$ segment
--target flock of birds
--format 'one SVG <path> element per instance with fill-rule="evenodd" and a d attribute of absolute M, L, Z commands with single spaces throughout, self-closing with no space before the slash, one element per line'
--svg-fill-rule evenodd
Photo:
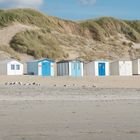
<path fill-rule="evenodd" d="M 33 86 L 31 85 L 36 86 L 40 86 L 40 84 L 38 83 L 32 82 L 34 83 L 28 83 L 16 82 L 7 82 L 4 84 L 8 86 L 11 85 L 18 85 L 23 86 L 21 85 L 26 86 Z"/>
<path fill-rule="evenodd" d="M 17 82 L 6 82 L 5 85 L 8 86 L 15 86 L 13 85 L 17 86 L 15 85 L 24 86 L 40 86 L 40 84 L 35 82 L 31 83 L 27 83 Z M 69 86 L 64 84 L 63 86 L 65 87 L 69 87 Z M 82 88 L 86 88 L 86 86 L 84 85 L 82 85 Z M 55 84 L 52 86 L 56 87 L 58 85 Z M 74 87 L 76 87 L 76 84 L 71 85 Z M 91 87 L 95 88 L 97 86 L 94 85 Z"/>

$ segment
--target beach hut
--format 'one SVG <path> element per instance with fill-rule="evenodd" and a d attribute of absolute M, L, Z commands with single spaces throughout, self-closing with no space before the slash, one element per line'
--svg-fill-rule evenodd
<path fill-rule="evenodd" d="M 0 75 L 23 75 L 23 64 L 16 60 L 3 60 L 5 61 L 0 61 Z"/>
<path fill-rule="evenodd" d="M 54 76 L 54 61 L 49 59 L 42 59 L 40 60 L 35 60 L 27 62 L 27 74 L 33 75 L 44 76 Z"/>
<path fill-rule="evenodd" d="M 132 71 L 134 75 L 140 75 L 140 59 L 136 59 L 132 61 Z"/>
<path fill-rule="evenodd" d="M 132 61 L 127 60 L 129 61 L 127 61 L 119 60 L 117 61 L 111 62 L 110 65 L 110 74 L 113 75 L 128 76 L 132 75 Z"/>
<path fill-rule="evenodd" d="M 92 61 L 85 64 L 85 75 L 90 76 L 109 76 L 109 62 L 107 61 L 102 60 L 104 61 Z"/>
<path fill-rule="evenodd" d="M 65 60 L 57 62 L 57 75 L 60 76 L 71 76 L 76 77 L 83 76 L 83 62 L 79 60 Z"/>

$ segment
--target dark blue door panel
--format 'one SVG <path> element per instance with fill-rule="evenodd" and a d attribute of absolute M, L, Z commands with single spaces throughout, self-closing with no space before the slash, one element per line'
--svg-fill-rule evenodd
<path fill-rule="evenodd" d="M 99 76 L 105 76 L 105 63 L 100 63 L 98 64 Z"/>

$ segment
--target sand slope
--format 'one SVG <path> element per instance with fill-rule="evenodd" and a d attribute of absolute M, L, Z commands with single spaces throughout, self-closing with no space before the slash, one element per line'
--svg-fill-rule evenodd
<path fill-rule="evenodd" d="M 18 33 L 22 31 L 24 31 L 28 29 L 30 30 L 33 29 L 37 29 L 37 27 L 34 27 L 25 25 L 18 23 L 14 23 L 13 25 L 0 29 L 0 44 L 3 45 L 8 45 L 9 47 L 9 44 L 12 38 Z"/>

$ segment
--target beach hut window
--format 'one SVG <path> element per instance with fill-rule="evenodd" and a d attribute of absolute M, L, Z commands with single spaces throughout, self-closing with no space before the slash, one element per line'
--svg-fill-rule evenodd
<path fill-rule="evenodd" d="M 15 70 L 15 65 L 11 65 L 11 70 Z"/>
<path fill-rule="evenodd" d="M 20 70 L 20 65 L 16 65 L 16 70 Z"/>

